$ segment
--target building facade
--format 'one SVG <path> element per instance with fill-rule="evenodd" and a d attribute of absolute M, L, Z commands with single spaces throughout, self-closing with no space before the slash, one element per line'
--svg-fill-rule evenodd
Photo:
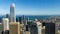
<path fill-rule="evenodd" d="M 33 22 L 32 24 L 31 22 L 30 29 L 30 34 L 42 34 L 42 23 L 38 22 Z"/>
<path fill-rule="evenodd" d="M 45 23 L 45 34 L 55 34 L 55 23 Z"/>
<path fill-rule="evenodd" d="M 19 22 L 15 23 L 11 22 L 9 26 L 10 26 L 9 29 L 10 29 L 9 34 L 20 34 L 20 23 Z"/>
<path fill-rule="evenodd" d="M 8 30 L 9 30 L 9 20 L 10 19 L 6 18 L 1 19 L 3 20 L 3 31 Z"/>

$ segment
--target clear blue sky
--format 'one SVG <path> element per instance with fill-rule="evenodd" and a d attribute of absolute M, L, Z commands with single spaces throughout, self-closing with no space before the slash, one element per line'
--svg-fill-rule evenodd
<path fill-rule="evenodd" d="M 0 0 L 0 15 L 3 15 L 10 12 L 10 5 L 11 3 L 15 3 L 16 7 L 16 14 L 23 15 L 23 14 L 26 15 L 60 15 L 60 0 Z"/>

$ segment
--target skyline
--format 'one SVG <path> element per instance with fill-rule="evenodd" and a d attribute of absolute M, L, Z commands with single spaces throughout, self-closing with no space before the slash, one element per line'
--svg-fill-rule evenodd
<path fill-rule="evenodd" d="M 15 10 L 17 15 L 60 15 L 60 1 L 59 3 L 60 0 L 0 0 L 0 15 L 4 15 L 5 14 L 10 13 L 10 4 L 15 3 L 16 7 L 15 5 Z"/>

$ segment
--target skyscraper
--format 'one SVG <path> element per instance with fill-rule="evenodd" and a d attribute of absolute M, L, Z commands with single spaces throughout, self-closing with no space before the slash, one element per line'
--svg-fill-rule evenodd
<path fill-rule="evenodd" d="M 16 18 L 15 11 L 15 4 L 13 2 L 10 6 L 10 22 L 16 22 Z"/>
<path fill-rule="evenodd" d="M 42 23 L 38 22 L 40 21 L 36 21 L 32 23 L 31 22 L 30 29 L 30 34 L 42 34 Z"/>
<path fill-rule="evenodd" d="M 6 18 L 1 19 L 3 20 L 3 24 L 1 25 L 3 25 L 3 29 L 2 34 L 9 34 L 9 20 L 10 19 Z"/>
<path fill-rule="evenodd" d="M 55 23 L 45 23 L 45 34 L 55 34 Z"/>
<path fill-rule="evenodd" d="M 20 34 L 20 23 L 18 22 L 16 22 L 16 18 L 15 11 L 15 4 L 13 2 L 10 6 L 10 20 L 9 29 L 9 31 L 10 29 L 9 34 Z"/>
<path fill-rule="evenodd" d="M 9 18 L 9 14 L 6 14 L 6 18 L 10 19 Z"/>
<path fill-rule="evenodd" d="M 9 31 L 10 29 L 9 34 L 20 34 L 20 23 L 18 22 L 11 22 L 9 26 Z"/>
<path fill-rule="evenodd" d="M 55 25 L 55 34 L 60 34 L 60 22 L 56 22 Z"/>
<path fill-rule="evenodd" d="M 9 22 L 8 18 L 3 18 L 3 31 L 8 30 L 9 30 Z"/>

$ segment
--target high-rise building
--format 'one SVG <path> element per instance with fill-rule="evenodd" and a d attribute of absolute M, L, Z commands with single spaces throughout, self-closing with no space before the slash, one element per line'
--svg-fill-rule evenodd
<path fill-rule="evenodd" d="M 60 34 L 60 22 L 56 22 L 55 25 L 55 34 Z"/>
<path fill-rule="evenodd" d="M 10 22 L 16 22 L 16 18 L 15 11 L 15 4 L 13 2 L 10 6 Z"/>
<path fill-rule="evenodd" d="M 0 24 L 2 21 L 2 17 L 0 17 Z"/>
<path fill-rule="evenodd" d="M 9 14 L 6 14 L 6 18 L 9 18 Z"/>
<path fill-rule="evenodd" d="M 9 22 L 8 18 L 3 18 L 3 31 L 8 30 L 9 30 Z"/>
<path fill-rule="evenodd" d="M 11 22 L 9 26 L 9 34 L 20 34 L 20 23 L 18 22 Z"/>
<path fill-rule="evenodd" d="M 19 22 L 19 20 L 20 19 L 16 18 L 16 22 Z"/>
<path fill-rule="evenodd" d="M 42 23 L 41 23 L 38 21 L 31 23 L 30 28 L 30 34 L 42 34 Z"/>
<path fill-rule="evenodd" d="M 22 24 L 21 21 L 21 17 L 19 15 L 19 19 L 18 17 L 20 24 Z"/>
<path fill-rule="evenodd" d="M 23 24 L 25 25 L 24 21 L 25 23 L 25 16 L 23 14 L 21 17 L 21 25 L 23 20 Z"/>
<path fill-rule="evenodd" d="M 55 23 L 45 23 L 45 34 L 55 34 Z"/>
<path fill-rule="evenodd" d="M 3 18 L 2 21 L 3 21 L 2 26 L 3 24 L 3 29 L 2 34 L 9 34 L 9 19 L 7 18 Z M 8 32 L 7 33 L 7 31 L 8 31 Z"/>
<path fill-rule="evenodd" d="M 3 26 L 1 22 L 0 24 L 0 34 L 2 34 L 3 28 Z"/>
<path fill-rule="evenodd" d="M 42 23 L 40 22 L 36 22 L 38 31 L 38 34 L 42 34 Z"/>

